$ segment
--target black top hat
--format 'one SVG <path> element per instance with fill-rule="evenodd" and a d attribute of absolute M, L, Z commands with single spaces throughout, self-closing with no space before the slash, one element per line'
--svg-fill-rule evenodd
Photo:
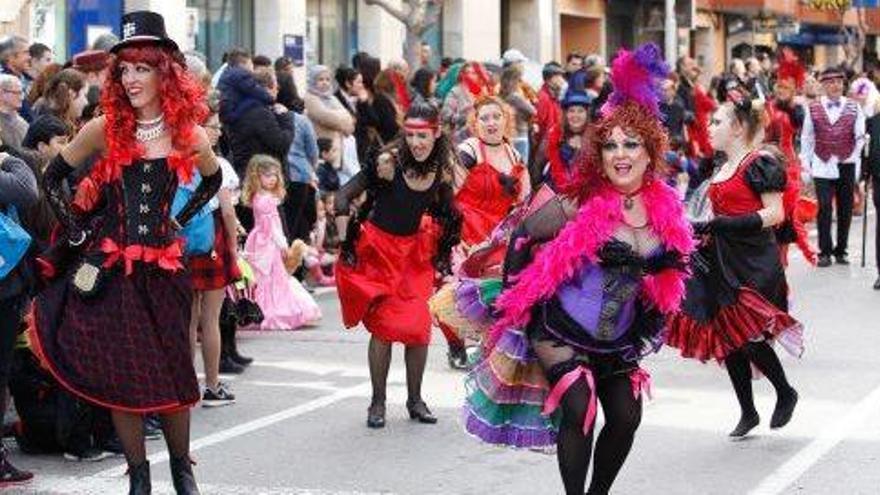
<path fill-rule="evenodd" d="M 139 44 L 156 44 L 170 48 L 174 51 L 179 52 L 179 47 L 167 34 L 163 17 L 157 13 L 149 11 L 135 11 L 123 15 L 121 21 L 121 40 L 111 48 L 110 52 L 115 53 L 127 47 Z"/>

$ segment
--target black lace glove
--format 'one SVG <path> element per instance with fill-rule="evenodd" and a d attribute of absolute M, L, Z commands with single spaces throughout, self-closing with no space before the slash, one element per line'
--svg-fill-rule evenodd
<path fill-rule="evenodd" d="M 209 176 L 203 176 L 193 195 L 187 202 L 175 219 L 180 227 L 184 227 L 216 194 L 222 183 L 222 170 L 218 168 L 216 172 Z"/>
<path fill-rule="evenodd" d="M 644 266 L 645 273 L 652 274 L 658 273 L 666 269 L 671 268 L 681 271 L 685 271 L 687 266 L 681 253 L 673 250 L 667 250 L 660 255 L 647 259 Z"/>
<path fill-rule="evenodd" d="M 763 227 L 763 221 L 758 213 L 749 213 L 751 214 L 732 216 L 718 216 L 709 221 L 692 222 L 692 226 L 696 236 L 721 233 L 750 233 L 760 231 Z"/>
<path fill-rule="evenodd" d="M 84 244 L 89 233 L 80 219 L 72 210 L 70 199 L 64 188 L 64 180 L 74 171 L 73 167 L 66 162 L 60 153 L 49 163 L 43 174 L 41 185 L 47 200 L 60 225 L 64 228 L 68 243 L 72 246 L 80 246 Z"/>

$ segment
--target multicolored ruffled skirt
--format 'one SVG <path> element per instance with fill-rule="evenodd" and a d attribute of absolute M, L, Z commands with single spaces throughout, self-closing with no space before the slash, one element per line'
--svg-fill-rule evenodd
<path fill-rule="evenodd" d="M 448 326 L 462 339 L 481 341 L 492 324 L 492 302 L 496 299 L 502 288 L 502 280 L 498 278 L 477 279 L 463 278 L 444 285 L 429 301 L 429 309 L 431 313 L 439 322 Z"/>
<path fill-rule="evenodd" d="M 524 331 L 519 329 L 507 329 L 486 357 L 482 356 L 469 373 L 466 382 L 467 397 L 463 410 L 463 421 L 467 432 L 485 442 L 497 445 L 541 450 L 554 448 L 559 419 L 558 413 L 548 416 L 541 413 L 549 392 L 549 385 L 533 351 Z"/>

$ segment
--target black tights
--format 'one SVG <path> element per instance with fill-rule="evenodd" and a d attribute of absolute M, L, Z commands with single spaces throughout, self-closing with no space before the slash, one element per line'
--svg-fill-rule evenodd
<path fill-rule="evenodd" d="M 792 388 L 786 378 L 784 370 L 778 357 L 772 347 L 765 341 L 747 343 L 741 348 L 729 354 L 724 361 L 744 417 L 757 415 L 753 397 L 750 363 L 754 364 L 769 380 L 775 389 L 778 396 L 789 394 Z"/>
<path fill-rule="evenodd" d="M 368 358 L 372 387 L 372 398 L 371 405 L 384 405 L 386 398 L 386 387 L 392 354 L 392 344 L 372 336 L 368 348 Z M 405 346 L 405 356 L 408 402 L 412 403 L 421 402 L 421 387 L 427 359 L 428 349 L 427 345 L 420 346 Z"/>
<path fill-rule="evenodd" d="M 143 415 L 117 411 L 112 411 L 113 423 L 124 449 L 127 462 L 131 466 L 137 466 L 143 463 L 146 459 L 143 428 Z M 172 458 L 188 458 L 190 445 L 190 412 L 188 409 L 177 413 L 162 415 L 162 427 L 169 453 Z"/>
<path fill-rule="evenodd" d="M 629 373 L 609 375 L 596 381 L 596 393 L 603 410 L 605 422 L 596 442 L 592 477 L 588 493 L 598 495 L 608 493 L 632 446 L 635 433 L 640 423 L 642 408 L 641 398 L 634 398 Z M 586 435 L 582 432 L 591 390 L 582 376 L 565 393 L 561 401 L 561 423 L 557 438 L 557 455 L 559 468 L 566 494 L 583 494 L 593 449 L 593 429 Z M 574 361 L 576 354 L 571 348 L 548 341 L 533 341 L 533 345 L 542 367 L 554 383 L 567 371 L 573 369 L 578 363 Z"/>

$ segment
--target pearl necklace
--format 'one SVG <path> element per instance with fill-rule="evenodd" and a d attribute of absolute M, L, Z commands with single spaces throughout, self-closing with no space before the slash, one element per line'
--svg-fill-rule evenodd
<path fill-rule="evenodd" d="M 136 123 L 141 126 L 148 127 L 155 125 L 164 120 L 164 114 L 160 114 L 160 115 L 153 119 L 147 120 L 136 120 Z"/>
<path fill-rule="evenodd" d="M 144 143 L 155 140 L 162 136 L 165 130 L 164 118 L 164 114 L 157 116 L 157 118 L 144 121 L 136 121 L 137 126 L 135 132 L 135 136 L 138 142 Z"/>

